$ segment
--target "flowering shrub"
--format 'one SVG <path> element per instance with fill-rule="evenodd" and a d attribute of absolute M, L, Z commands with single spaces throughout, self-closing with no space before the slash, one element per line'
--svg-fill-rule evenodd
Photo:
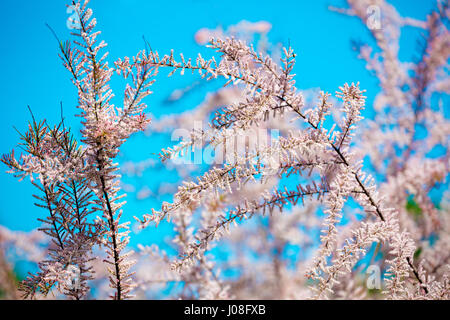
<path fill-rule="evenodd" d="M 365 22 L 368 8 L 374 7 L 383 12 L 379 22 L 383 27 L 369 26 L 378 48 L 355 43 L 355 49 L 379 82 L 381 89 L 374 102 L 375 116 L 371 120 L 362 118 L 368 93 L 357 83 L 343 84 L 334 94 L 308 91 L 297 89 L 293 72 L 296 56 L 291 46 L 269 56 L 266 35 L 271 26 L 265 22 L 252 23 L 245 21 L 225 30 L 201 29 L 195 39 L 201 43 L 211 36 L 208 46 L 220 57 L 190 59 L 170 53 L 162 56 L 152 49 L 142 50 L 135 57 L 118 59 L 111 68 L 107 63 L 106 43 L 97 41 L 96 21 L 86 2 L 73 4 L 80 19 L 72 42 L 59 42 L 61 58 L 77 89 L 82 127 L 81 140 L 77 141 L 63 121 L 54 126 L 33 118 L 20 140 L 25 153 L 17 157 L 13 151 L 1 158 L 11 172 L 21 179 L 28 177 L 38 190 L 38 205 L 47 211 L 41 231 L 51 239 L 44 251 L 29 260 L 39 261 L 39 271 L 21 282 L 19 288 L 25 298 L 45 297 L 51 292 L 78 299 L 94 297 L 90 287 L 97 287 L 101 299 L 106 291 L 112 299 L 145 298 L 169 283 L 169 297 L 204 299 L 339 299 L 385 298 L 392 299 L 449 299 L 449 273 L 450 229 L 448 193 L 443 194 L 441 205 L 434 204 L 430 195 L 448 180 L 450 125 L 435 97 L 450 92 L 447 72 L 450 49 L 448 27 L 449 7 L 442 2 L 424 21 L 402 18 L 387 2 L 371 0 L 359 1 L 348 0 L 350 9 L 331 8 L 339 12 L 356 16 Z M 188 127 L 181 142 L 160 151 L 162 165 L 176 167 L 182 180 L 173 195 L 173 200 L 135 219 L 140 228 L 154 228 L 164 221 L 171 221 L 174 231 L 170 246 L 179 254 L 175 257 L 155 245 L 140 245 L 137 252 L 128 249 L 130 222 L 121 222 L 122 210 L 119 168 L 115 162 L 121 145 L 133 134 L 140 131 L 158 132 Z M 151 124 L 144 112 L 147 106 L 144 101 L 160 69 L 170 69 L 170 76 L 191 71 L 210 81 L 224 81 L 224 87 L 206 98 L 205 102 L 193 110 L 160 119 Z M 401 62 L 398 57 L 400 28 L 407 24 L 426 30 L 420 60 L 413 62 Z M 43 241 L 37 234 L 17 235 L 2 227 L 0 234 L 2 250 L 9 246 L 20 248 L 20 241 Z M 113 95 L 109 82 L 114 73 L 128 81 L 120 109 L 110 102 Z M 365 270 L 381 270 L 384 283 L 365 281 Z M 12 298 L 17 296 L 13 285 L 0 272 L 0 283 Z M 250 44 L 254 33 L 262 35 L 257 50 Z M 172 100 L 181 99 L 194 85 L 171 96 Z M 193 179 L 192 164 L 201 166 L 204 171 Z M 135 163 L 121 170 L 126 174 L 138 168 Z M 2 271 L 9 267 L 0 253 Z M 105 278 L 109 283 L 110 290 L 105 289 Z"/>

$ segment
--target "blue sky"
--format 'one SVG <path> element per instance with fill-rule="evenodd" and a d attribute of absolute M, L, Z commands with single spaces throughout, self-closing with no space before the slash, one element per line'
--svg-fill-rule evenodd
<path fill-rule="evenodd" d="M 194 41 L 194 33 L 202 27 L 215 28 L 218 24 L 226 27 L 243 19 L 253 22 L 265 20 L 272 24 L 272 30 L 268 33 L 270 43 L 290 43 L 298 55 L 296 64 L 297 86 L 302 89 L 317 88 L 332 92 L 346 82 L 360 81 L 362 87 L 366 89 L 369 105 L 378 91 L 377 82 L 364 70 L 364 63 L 358 60 L 350 45 L 352 38 L 371 42 L 369 34 L 358 19 L 343 16 L 328 10 L 328 5 L 340 6 L 344 5 L 342 0 L 288 1 L 233 1 L 199 0 L 150 1 L 128 0 L 92 0 L 90 5 L 98 21 L 97 28 L 102 31 L 101 37 L 109 44 L 110 62 L 120 57 L 131 56 L 144 48 L 143 35 L 158 52 L 169 52 L 171 48 L 188 56 L 195 56 L 198 51 L 210 55 L 207 49 L 198 46 Z M 30 105 L 37 119 L 46 118 L 51 124 L 59 120 L 60 101 L 63 103 L 66 122 L 76 130 L 80 129 L 79 118 L 75 118 L 77 97 L 69 75 L 59 60 L 57 43 L 44 23 L 51 25 L 62 40 L 69 39 L 70 31 L 66 26 L 66 21 L 69 16 L 66 12 L 65 1 L 24 1 L 2 0 L 0 4 L 0 27 L 1 33 L 0 68 L 2 75 L 0 82 L 0 107 L 3 112 L 0 122 L 0 152 L 5 153 L 18 144 L 18 136 L 13 126 L 23 131 L 30 117 L 26 105 Z M 46 213 L 34 206 L 32 195 L 34 189 L 28 181 L 19 182 L 11 176 L 5 173 L 6 167 L 2 165 L 0 169 L 0 223 L 14 230 L 30 230 L 39 226 L 37 219 Z M 186 76 L 171 78 L 159 77 L 153 88 L 154 94 L 147 99 L 149 111 L 157 117 L 193 107 L 202 100 L 201 96 L 194 97 L 192 105 L 166 107 L 161 103 L 172 90 L 191 83 L 193 79 Z M 152 152 L 166 146 L 159 140 L 152 141 L 142 135 L 132 138 L 123 149 L 132 159 L 144 159 Z M 434 1 L 418 0 L 391 0 L 402 15 L 422 19 L 432 9 Z M 407 27 L 401 37 L 401 58 L 410 59 L 416 47 L 415 38 L 419 31 Z M 160 205 L 155 201 L 137 203 L 131 196 L 125 208 L 124 220 L 150 211 L 151 207 Z M 112 88 L 121 91 L 123 87 Z"/>

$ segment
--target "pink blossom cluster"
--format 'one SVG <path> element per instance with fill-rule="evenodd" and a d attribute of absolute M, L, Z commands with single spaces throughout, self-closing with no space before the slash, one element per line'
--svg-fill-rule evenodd
<path fill-rule="evenodd" d="M 320 91 L 309 97 L 310 90 L 297 88 L 294 71 L 296 56 L 291 46 L 269 55 L 267 42 L 254 47 L 250 42 L 255 33 L 265 36 L 272 26 L 268 23 L 244 21 L 226 30 L 200 30 L 194 38 L 201 44 L 206 41 L 217 56 L 207 59 L 199 55 L 194 59 L 148 50 L 140 51 L 135 57 L 119 59 L 109 68 L 103 42 L 97 43 L 96 21 L 85 1 L 76 5 L 81 24 L 73 42 L 60 43 L 60 56 L 78 92 L 82 139 L 77 141 L 63 122 L 55 126 L 33 120 L 21 138 L 25 153 L 17 158 L 13 151 L 1 159 L 19 178 L 29 177 L 38 190 L 38 205 L 48 212 L 41 229 L 51 240 L 40 252 L 39 272 L 28 277 L 19 287 L 25 297 L 47 297 L 53 292 L 76 299 L 91 298 L 91 285 L 99 289 L 99 296 L 117 299 L 151 297 L 171 283 L 178 284 L 169 297 L 188 299 L 450 299 L 449 260 L 450 244 L 449 193 L 445 192 L 438 206 L 431 197 L 439 187 L 448 183 L 450 124 L 435 96 L 449 93 L 448 60 L 450 53 L 448 25 L 450 10 L 447 3 L 439 1 L 436 9 L 423 21 L 401 17 L 393 6 L 382 0 L 348 1 L 349 9 L 332 9 L 359 18 L 366 24 L 368 7 L 376 6 L 382 13 L 379 28 L 369 28 L 377 46 L 361 45 L 354 48 L 379 82 L 380 90 L 375 99 L 373 120 L 363 118 L 367 96 L 373 94 L 361 88 L 359 83 L 343 84 L 334 94 Z M 167 190 L 174 197 L 157 208 L 143 208 L 145 214 L 134 218 L 139 228 L 155 228 L 168 221 L 173 228 L 169 243 L 176 257 L 154 244 L 139 245 L 137 252 L 129 250 L 130 222 L 120 222 L 123 204 L 119 170 L 128 175 L 136 175 L 158 164 L 149 160 L 137 164 L 128 163 L 121 169 L 115 162 L 120 148 L 131 135 L 138 132 L 156 133 L 183 127 L 190 132 L 181 142 L 160 151 L 161 169 L 176 168 L 182 182 L 160 186 L 156 194 Z M 147 106 L 142 100 L 147 96 L 160 68 L 170 69 L 170 76 L 197 73 L 202 80 L 224 82 L 224 87 L 208 95 L 198 107 L 180 114 L 166 116 L 151 124 L 144 113 Z M 422 28 L 425 32 L 420 60 L 403 63 L 398 56 L 400 31 L 406 25 Z M 195 178 L 191 168 L 174 160 L 192 151 L 206 148 L 220 154 L 221 161 L 210 163 Z M 122 108 L 111 104 L 113 93 L 109 84 L 114 73 L 127 80 Z M 369 287 L 365 272 L 368 268 L 381 271 L 379 288 Z M 21 247 L 7 229 L 0 231 L 0 244 L 12 242 Z M 74 287 L 70 277 L 74 265 L 78 271 L 78 286 Z M 0 272 L 0 285 L 11 288 L 9 280 Z M 2 246 L 0 268 L 8 268 Z M 237 277 L 224 277 L 224 271 L 239 273 Z M 262 131 L 255 143 L 245 140 Z M 444 150 L 438 156 L 430 155 L 437 147 Z M 173 100 L 183 99 L 183 90 Z M 270 134 L 274 129 L 280 134 L 275 138 Z M 11 297 L 18 296 L 13 287 Z M 194 84 L 185 90 L 196 90 Z"/>

